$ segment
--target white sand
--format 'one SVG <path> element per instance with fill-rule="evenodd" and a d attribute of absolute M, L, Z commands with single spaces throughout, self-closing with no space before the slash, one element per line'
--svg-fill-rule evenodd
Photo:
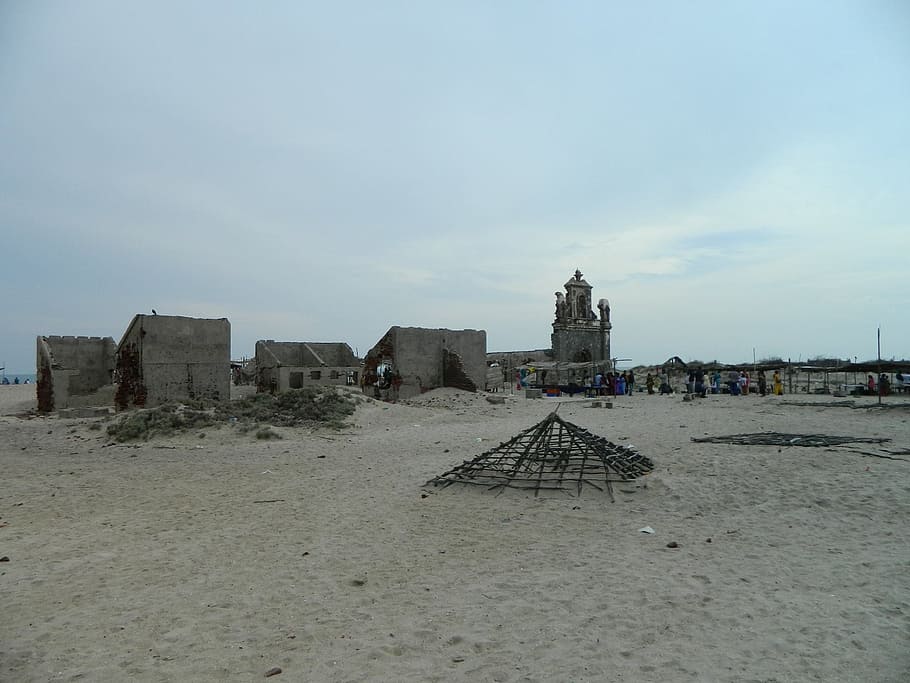
<path fill-rule="evenodd" d="M 104 447 L 104 432 L 88 430 L 92 420 L 0 417 L 0 555 L 10 559 L 0 565 L 0 681 L 252 681 L 281 666 L 277 681 L 907 681 L 910 670 L 910 462 L 867 457 L 848 448 L 783 448 L 693 444 L 689 437 L 770 431 L 892 437 L 889 450 L 910 449 L 910 408 L 875 409 L 873 398 L 856 401 L 870 409 L 822 406 L 830 397 L 770 398 L 721 396 L 694 402 L 641 394 L 617 400 L 613 410 L 591 409 L 589 399 L 561 400 L 560 416 L 619 443 L 633 443 L 658 465 L 645 488 L 618 486 L 615 503 L 601 495 L 539 499 L 513 491 L 498 496 L 456 486 L 426 494 L 425 481 L 541 420 L 557 401 L 510 397 L 499 407 L 460 392 L 439 391 L 400 406 L 368 402 L 358 409 L 354 427 L 342 433 L 283 430 L 285 441 L 260 442 L 228 428 L 135 446 Z M 34 387 L 1 387 L 0 415 L 34 405 Z M 852 448 L 883 453 L 883 448 L 864 444 Z"/>

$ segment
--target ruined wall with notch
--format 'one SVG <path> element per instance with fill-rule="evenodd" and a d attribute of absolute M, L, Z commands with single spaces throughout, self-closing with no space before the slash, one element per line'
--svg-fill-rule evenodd
<path fill-rule="evenodd" d="M 45 412 L 66 408 L 70 405 L 72 397 L 89 395 L 112 384 L 115 361 L 116 346 L 112 337 L 64 336 L 49 335 L 37 337 L 37 385 L 38 411 Z"/>
<path fill-rule="evenodd" d="M 400 377 L 393 398 L 405 399 L 434 388 L 449 386 L 471 390 L 484 387 L 486 378 L 486 333 L 482 330 L 460 330 L 393 327 L 367 355 L 364 366 L 364 377 L 384 361 L 391 362 L 393 369 Z M 373 391 L 372 387 L 365 386 L 364 390 L 369 393 Z"/>

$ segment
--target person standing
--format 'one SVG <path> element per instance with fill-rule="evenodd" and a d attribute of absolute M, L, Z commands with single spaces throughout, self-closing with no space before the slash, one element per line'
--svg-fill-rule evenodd
<path fill-rule="evenodd" d="M 759 370 L 758 377 L 758 382 L 759 392 L 761 396 L 766 396 L 767 390 L 767 381 L 764 370 Z"/>
<path fill-rule="evenodd" d="M 890 395 L 890 381 L 886 373 L 881 373 L 879 377 L 879 391 L 881 396 L 886 396 Z"/>
<path fill-rule="evenodd" d="M 630 369 L 627 375 L 627 381 L 626 392 L 628 395 L 632 395 L 634 387 L 635 381 L 634 372 Z"/>
<path fill-rule="evenodd" d="M 654 395 L 654 382 L 655 380 L 653 375 L 649 372 L 646 377 L 646 385 L 647 391 L 649 395 Z"/>
<path fill-rule="evenodd" d="M 740 385 L 739 383 L 740 375 L 739 371 L 735 370 L 730 370 L 728 377 L 728 382 L 730 394 L 735 396 L 740 394 Z"/>
<path fill-rule="evenodd" d="M 625 395 L 626 383 L 625 373 L 621 373 L 623 374 L 618 375 L 617 381 L 616 396 Z"/>
<path fill-rule="evenodd" d="M 772 377 L 773 389 L 774 395 L 783 395 L 783 387 L 781 377 L 779 370 L 775 370 Z"/>

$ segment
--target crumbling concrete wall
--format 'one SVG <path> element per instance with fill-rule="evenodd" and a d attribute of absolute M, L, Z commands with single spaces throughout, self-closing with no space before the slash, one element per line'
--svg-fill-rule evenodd
<path fill-rule="evenodd" d="M 181 316 L 136 315 L 117 347 L 117 373 L 118 386 L 115 402 L 118 409 L 125 409 L 132 406 L 152 406 L 171 401 L 199 399 L 228 400 L 230 396 L 230 324 L 227 319 L 200 319 Z"/>
<path fill-rule="evenodd" d="M 73 403 L 74 397 L 90 395 L 112 384 L 115 361 L 116 346 L 112 337 L 62 336 L 37 336 L 37 387 L 38 411 L 45 412 L 67 408 Z"/>
<path fill-rule="evenodd" d="M 288 342 L 276 342 L 272 340 L 258 340 L 256 345 L 257 387 L 258 392 L 279 392 L 316 385 L 334 385 L 357 384 L 360 371 L 360 365 L 350 346 L 346 343 Z"/>
<path fill-rule="evenodd" d="M 486 333 L 482 330 L 464 330 L 432 329 L 396 326 L 391 328 L 366 356 L 364 364 L 363 392 L 392 400 L 408 398 L 431 389 L 448 386 L 473 391 L 484 388 L 486 379 Z"/>

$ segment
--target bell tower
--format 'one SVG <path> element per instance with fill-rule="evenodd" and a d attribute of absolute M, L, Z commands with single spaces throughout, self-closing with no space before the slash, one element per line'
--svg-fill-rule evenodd
<path fill-rule="evenodd" d="M 610 333 L 611 329 L 609 301 L 600 298 L 597 305 L 599 317 L 593 312 L 592 286 L 583 279 L 583 275 L 577 268 L 572 278 L 564 284 L 565 294 L 556 291 L 556 312 L 551 339 L 555 359 L 560 362 L 586 362 L 600 365 L 604 369 L 609 369 L 610 357 Z"/>

